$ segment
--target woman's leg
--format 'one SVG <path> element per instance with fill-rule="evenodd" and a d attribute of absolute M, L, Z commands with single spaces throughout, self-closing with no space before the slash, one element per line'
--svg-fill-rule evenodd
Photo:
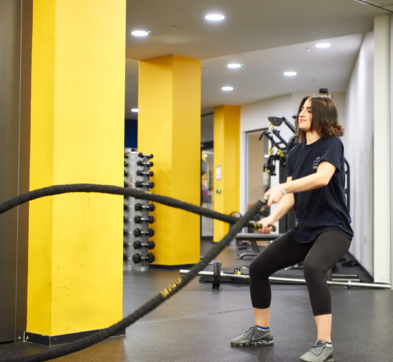
<path fill-rule="evenodd" d="M 255 324 L 262 327 L 269 327 L 269 309 L 271 301 L 271 290 L 269 280 L 269 276 L 275 272 L 284 268 L 298 263 L 304 260 L 312 245 L 313 244 L 303 244 L 297 243 L 290 235 L 286 234 L 274 241 L 259 254 L 250 265 L 250 290 L 255 319 Z"/>
<path fill-rule="evenodd" d="M 329 230 L 318 236 L 306 257 L 303 265 L 304 273 L 308 288 L 312 307 L 318 331 L 318 338 L 327 342 L 331 342 L 332 311 L 331 310 L 331 298 L 329 288 L 326 281 L 325 275 L 328 270 L 334 266 L 339 259 L 343 257 L 348 250 L 350 245 L 350 240 L 345 237 L 341 232 L 334 230 Z"/>

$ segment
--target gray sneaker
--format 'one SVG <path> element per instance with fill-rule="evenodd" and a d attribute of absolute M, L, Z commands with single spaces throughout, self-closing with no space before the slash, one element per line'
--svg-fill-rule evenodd
<path fill-rule="evenodd" d="M 239 347 L 255 345 L 259 345 L 270 346 L 274 344 L 273 335 L 269 328 L 268 332 L 258 329 L 255 325 L 242 335 L 236 338 L 231 341 L 231 347 Z"/>
<path fill-rule="evenodd" d="M 331 347 L 327 346 L 326 342 L 323 341 L 319 339 L 317 339 L 315 344 L 313 345 L 309 351 L 300 357 L 300 361 L 307 362 L 332 362 L 334 361 L 333 354 L 333 347 Z"/>

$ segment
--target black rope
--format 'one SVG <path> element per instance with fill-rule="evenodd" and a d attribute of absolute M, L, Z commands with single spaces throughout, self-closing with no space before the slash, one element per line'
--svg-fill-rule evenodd
<path fill-rule="evenodd" d="M 248 224 L 259 211 L 262 206 L 266 204 L 267 199 L 257 201 L 247 213 L 242 218 L 230 217 L 225 215 L 174 199 L 137 190 L 112 186 L 85 184 L 77 184 L 75 185 L 67 185 L 53 186 L 33 191 L 16 197 L 4 203 L 0 204 L 0 214 L 28 201 L 36 199 L 41 197 L 72 192 L 94 192 L 114 194 L 130 196 L 140 199 L 150 200 L 170 206 L 179 208 L 202 215 L 201 209 L 203 212 L 203 216 L 211 217 L 234 224 L 224 238 L 210 249 L 199 263 L 192 267 L 191 270 L 166 288 L 134 312 L 119 322 L 90 336 L 78 340 L 72 343 L 57 347 L 48 351 L 28 356 L 24 356 L 12 358 L 1 359 L 0 362 L 36 362 L 45 361 L 67 355 L 84 349 L 104 340 L 109 337 L 123 330 L 153 310 L 176 293 L 186 285 L 221 252 L 244 226 Z M 205 210 L 211 212 L 205 214 Z M 236 219 L 235 223 L 232 220 Z"/>
<path fill-rule="evenodd" d="M 141 190 L 108 185 L 86 184 L 71 184 L 69 185 L 57 185 L 39 189 L 20 195 L 0 204 L 0 214 L 1 214 L 17 206 L 36 199 L 47 196 L 51 196 L 68 193 L 82 192 L 89 193 L 101 193 L 127 196 L 143 200 L 148 200 L 172 207 L 181 209 L 207 217 L 233 224 L 237 222 L 238 217 L 227 215 L 211 210 L 172 198 L 155 194 Z M 250 226 L 255 227 L 251 223 Z"/>

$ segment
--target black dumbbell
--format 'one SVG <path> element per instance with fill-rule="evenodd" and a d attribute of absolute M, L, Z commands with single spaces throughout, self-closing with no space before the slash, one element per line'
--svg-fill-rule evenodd
<path fill-rule="evenodd" d="M 141 249 L 143 247 L 148 247 L 149 250 L 154 249 L 155 245 L 154 241 L 148 241 L 147 243 L 143 243 L 140 241 L 134 241 L 133 245 L 134 249 Z"/>
<path fill-rule="evenodd" d="M 135 210 L 138 211 L 145 209 L 146 209 L 150 211 L 154 211 L 155 209 L 155 208 L 154 204 L 152 204 L 142 205 L 141 203 L 137 203 L 136 205 L 135 203 Z"/>
<path fill-rule="evenodd" d="M 123 242 L 123 246 L 124 248 L 128 248 L 130 245 L 131 244 L 127 242 Z"/>
<path fill-rule="evenodd" d="M 124 204 L 124 208 L 125 212 L 127 210 L 129 210 L 129 206 L 126 204 Z"/>
<path fill-rule="evenodd" d="M 150 224 L 154 223 L 154 218 L 153 216 L 149 216 L 145 218 L 146 217 L 135 216 L 134 218 L 134 222 L 138 224 L 138 223 L 147 222 Z"/>
<path fill-rule="evenodd" d="M 137 165 L 140 166 L 147 166 L 152 167 L 154 165 L 153 162 L 144 162 L 140 160 L 138 162 L 137 160 Z"/>
<path fill-rule="evenodd" d="M 135 185 L 137 188 L 141 188 L 145 186 L 150 188 L 154 188 L 154 184 L 153 182 L 149 182 L 145 183 L 140 181 L 136 181 Z"/>
<path fill-rule="evenodd" d="M 124 158 L 127 159 L 128 159 L 130 154 L 129 153 L 125 153 Z"/>
<path fill-rule="evenodd" d="M 124 165 L 125 167 L 129 166 L 129 163 L 126 161 L 124 161 Z"/>
<path fill-rule="evenodd" d="M 139 228 L 138 228 L 134 230 L 133 234 L 137 237 L 143 235 L 149 235 L 149 237 L 155 236 L 154 235 L 154 230 L 149 228 L 147 231 L 140 230 Z"/>
<path fill-rule="evenodd" d="M 143 257 L 139 254 L 137 253 L 133 255 L 132 259 L 135 264 L 137 264 L 141 262 L 142 260 L 146 260 L 150 263 L 154 262 L 155 258 L 153 254 L 149 253 L 146 257 Z"/>
<path fill-rule="evenodd" d="M 124 170 L 124 176 L 128 176 L 129 174 L 130 173 L 126 170 Z"/>
<path fill-rule="evenodd" d="M 128 186 L 128 182 L 124 181 L 124 187 L 127 188 Z"/>
<path fill-rule="evenodd" d="M 142 158 L 146 158 L 144 157 L 151 159 L 153 158 L 153 155 L 152 154 L 148 155 L 142 153 L 138 153 L 138 157 Z"/>
<path fill-rule="evenodd" d="M 133 231 L 126 230 L 128 229 L 123 229 L 123 234 L 125 235 L 133 233 L 131 232 Z"/>
<path fill-rule="evenodd" d="M 123 259 L 124 261 L 128 261 L 129 259 L 129 257 L 125 254 L 123 254 Z"/>
<path fill-rule="evenodd" d="M 154 172 L 152 171 L 145 172 L 143 171 L 137 171 L 137 175 L 140 176 L 144 176 L 144 175 L 152 177 L 153 175 L 154 177 Z"/>

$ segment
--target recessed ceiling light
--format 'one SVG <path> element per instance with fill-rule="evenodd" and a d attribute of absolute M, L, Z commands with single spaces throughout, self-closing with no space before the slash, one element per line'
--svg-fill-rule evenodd
<path fill-rule="evenodd" d="M 223 91 L 232 91 L 233 89 L 233 87 L 229 86 L 225 86 L 221 88 Z"/>
<path fill-rule="evenodd" d="M 228 64 L 227 67 L 230 68 L 234 69 L 239 68 L 243 67 L 242 66 L 242 64 L 236 63 L 230 63 L 232 64 Z"/>
<path fill-rule="evenodd" d="M 150 32 L 142 30 L 136 30 L 131 32 L 132 35 L 138 37 L 143 37 L 148 36 Z"/>
<path fill-rule="evenodd" d="M 319 43 L 315 45 L 317 48 L 329 48 L 331 45 L 332 44 L 326 43 Z"/>
<path fill-rule="evenodd" d="M 224 19 L 225 17 L 224 15 L 220 14 L 209 14 L 205 16 L 206 21 L 207 20 L 214 21 L 220 21 Z"/>
<path fill-rule="evenodd" d="M 131 112 L 136 113 L 140 112 L 139 111 L 139 109 L 138 108 L 135 108 L 131 109 Z"/>
<path fill-rule="evenodd" d="M 284 75 L 287 76 L 296 76 L 297 74 L 298 73 L 291 71 L 287 71 L 289 72 L 285 72 Z"/>

